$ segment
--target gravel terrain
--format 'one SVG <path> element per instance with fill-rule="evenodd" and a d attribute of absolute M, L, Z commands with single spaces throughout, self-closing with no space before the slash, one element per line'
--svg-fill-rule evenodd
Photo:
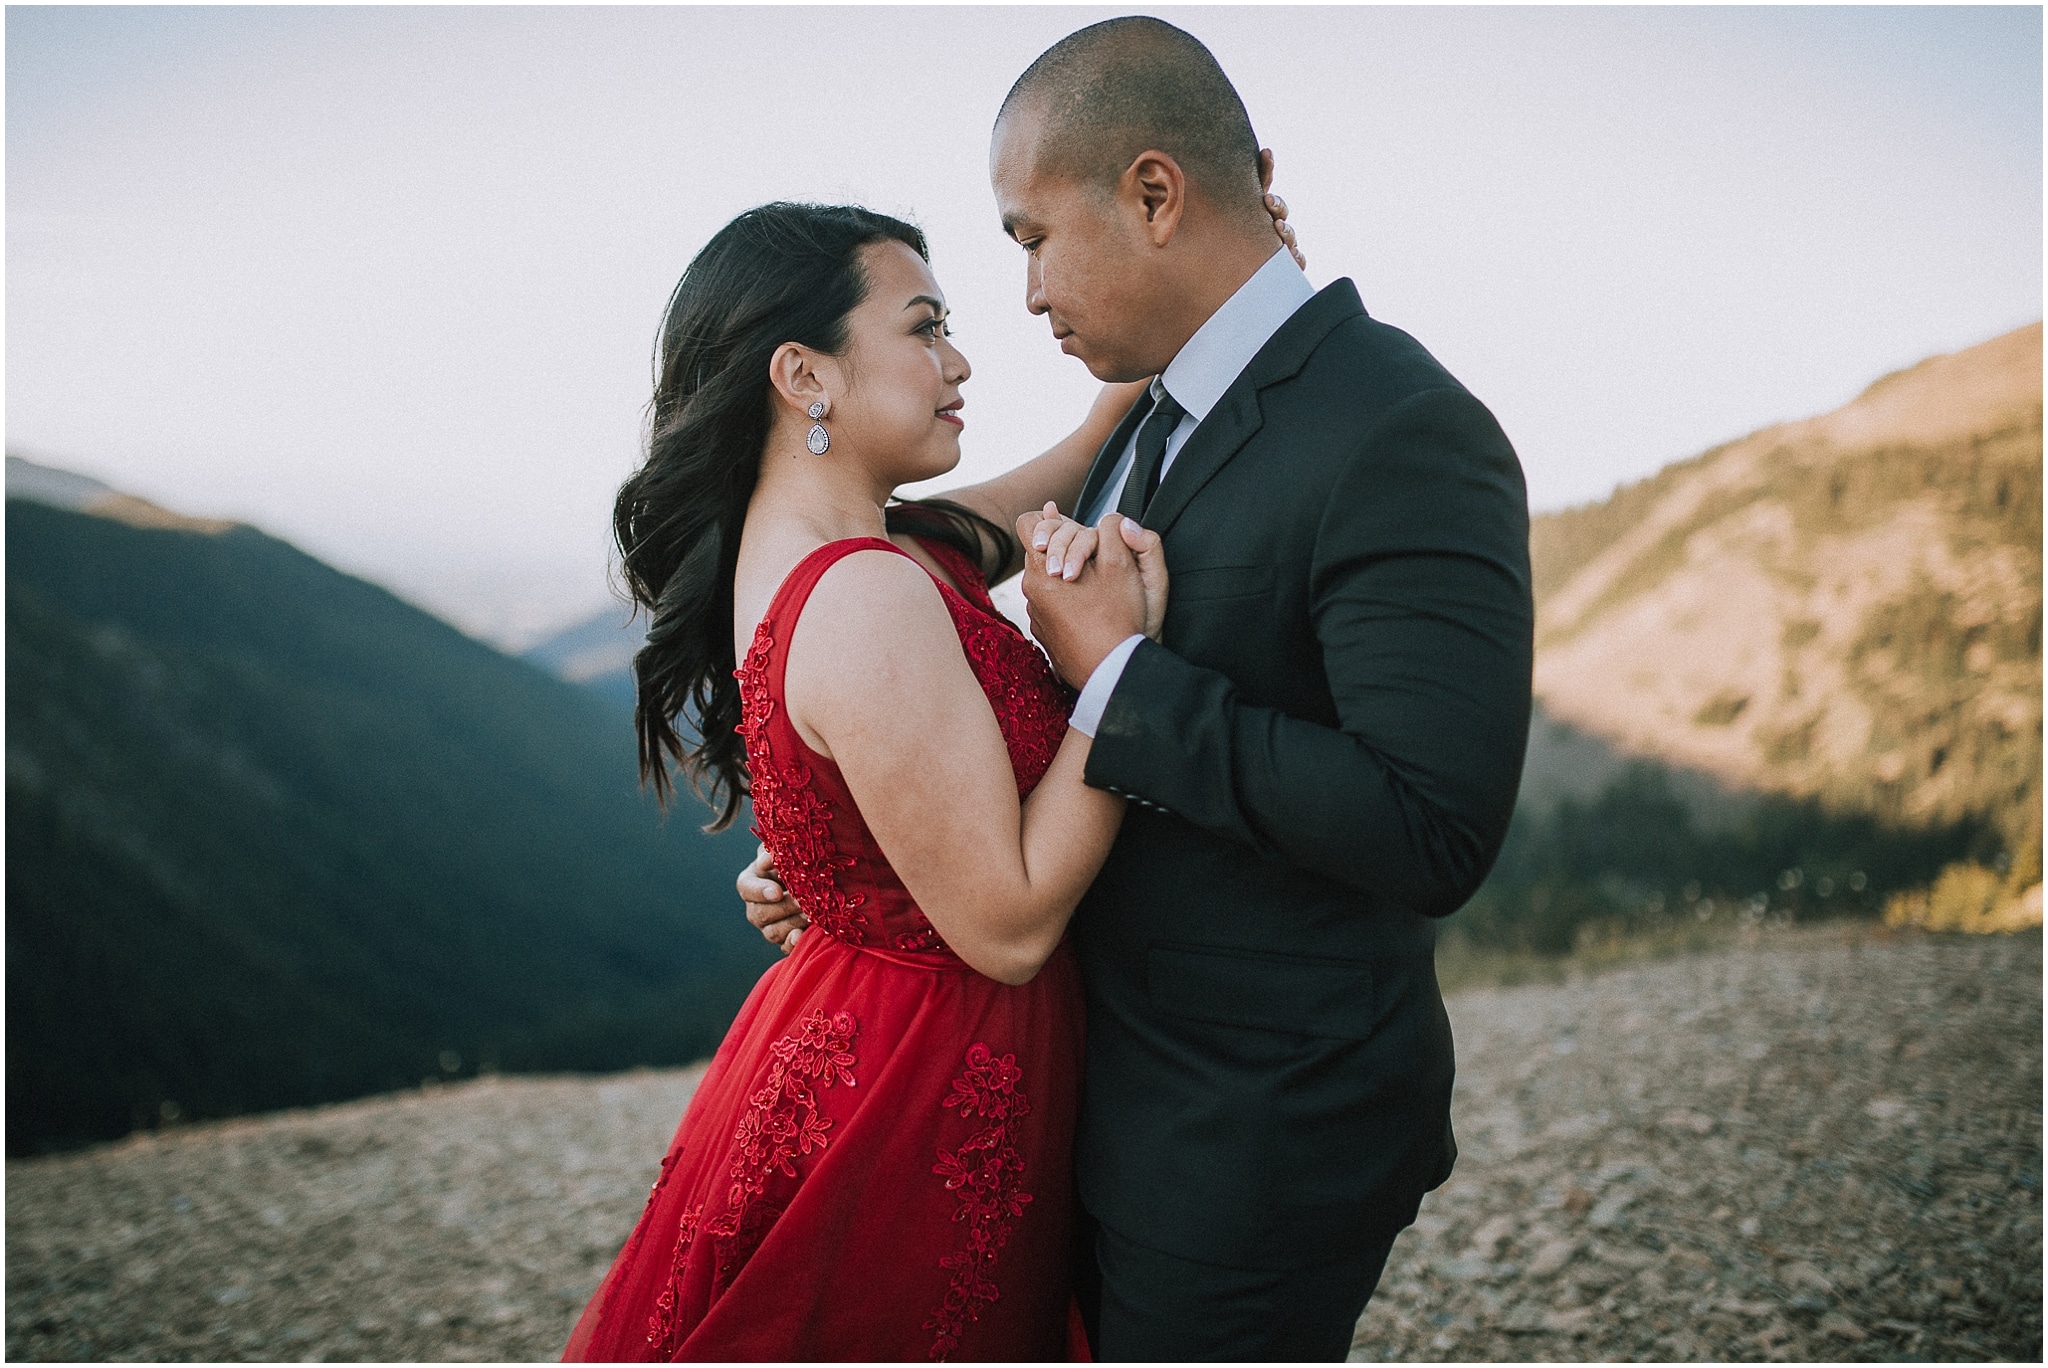
<path fill-rule="evenodd" d="M 1396 1245 L 1385 1282 L 1361 1324 L 1354 1359 L 2040 1359 L 2041 1341 L 2041 937 L 1885 937 L 1872 927 L 1761 931 L 1744 947 L 1624 968 L 1558 985 L 1461 991 L 1449 1000 L 1459 1048 L 1459 1170 Z M 489 1079 L 307 1111 L 183 1128 L 7 1167 L 7 1354 L 14 1359 L 551 1359 L 634 1218 L 698 1070 L 583 1078 Z"/>
<path fill-rule="evenodd" d="M 90 1151 L 7 1164 L 7 1354 L 10 1359 L 341 1360 L 543 1360 L 557 1357 L 574 1321 L 634 1222 L 682 1111 L 702 1069 L 607 1076 L 492 1079 L 138 1137 Z"/>
<path fill-rule="evenodd" d="M 1560 986 L 1475 990 L 1449 999 L 1460 1064 L 1453 1114 L 1462 1152 L 1456 1172 L 1396 1243 L 1383 1284 L 1360 1324 L 1353 1360 L 2040 1360 L 2042 1345 L 2041 936 L 1896 938 L 1862 926 L 1762 933 L 1744 948 L 1643 965 Z"/>

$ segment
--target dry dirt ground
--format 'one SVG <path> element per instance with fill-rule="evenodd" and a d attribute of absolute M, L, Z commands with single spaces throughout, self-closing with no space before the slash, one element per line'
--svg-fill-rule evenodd
<path fill-rule="evenodd" d="M 1869 928 L 1766 931 L 1748 946 L 1620 969 L 1559 985 L 1465 990 L 1449 1000 L 1460 1053 L 1458 1171 L 1396 1245 L 1385 1282 L 1360 1326 L 1355 1359 L 2040 1359 L 2041 1343 L 2041 937 L 1881 937 Z M 601 1078 L 501 1079 L 145 1136 L 83 1152 L 7 1164 L 7 1354 L 16 1359 L 550 1359 L 638 1211 L 696 1071 Z"/>

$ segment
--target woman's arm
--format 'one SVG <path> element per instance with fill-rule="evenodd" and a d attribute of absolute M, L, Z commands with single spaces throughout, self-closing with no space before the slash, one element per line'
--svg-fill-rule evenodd
<path fill-rule="evenodd" d="M 986 696 L 968 665 L 950 616 L 929 576 L 909 558 L 878 551 L 854 553 L 832 566 L 815 588 L 790 642 L 784 685 L 790 717 L 807 743 L 836 762 L 868 827 L 927 918 L 963 961 L 991 978 L 1016 985 L 1031 980 L 1057 945 L 1069 918 L 1106 857 L 1123 813 L 1123 800 L 1082 782 L 1091 740 L 1070 730 L 1051 767 L 1027 800 L 1019 803 L 1009 754 Z"/>
<path fill-rule="evenodd" d="M 1022 513 L 1041 508 L 1048 500 L 1071 512 L 1096 454 L 1131 407 L 1139 399 L 1148 380 L 1104 385 L 1079 427 L 1041 455 L 991 479 L 939 495 L 973 510 L 1002 529 L 1010 529 Z"/>

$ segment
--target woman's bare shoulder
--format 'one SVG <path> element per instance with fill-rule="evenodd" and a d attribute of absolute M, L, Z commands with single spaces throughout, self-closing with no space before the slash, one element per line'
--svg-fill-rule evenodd
<path fill-rule="evenodd" d="M 910 557 L 879 549 L 852 553 L 827 570 L 814 589 L 793 631 L 785 672 L 785 695 L 792 717 L 809 745 L 833 755 L 826 738 L 850 726 L 865 731 L 880 726 L 890 731 L 938 708 L 963 687 L 979 696 L 948 611 L 931 576 Z"/>
<path fill-rule="evenodd" d="M 834 563 L 818 581 L 802 611 L 792 641 L 792 652 L 822 657 L 815 663 L 836 673 L 857 662 L 869 665 L 940 646 L 957 652 L 957 635 L 937 584 L 925 568 L 905 554 L 878 548 L 853 552 Z"/>

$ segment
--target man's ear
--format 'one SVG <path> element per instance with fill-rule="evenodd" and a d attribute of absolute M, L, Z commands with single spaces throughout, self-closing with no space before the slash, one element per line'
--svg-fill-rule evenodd
<path fill-rule="evenodd" d="M 823 358 L 797 343 L 789 342 L 780 345 L 771 356 L 769 364 L 769 379 L 780 400 L 798 413 L 807 413 L 813 403 L 823 401 L 830 410 L 831 399 L 818 365 Z"/>
<path fill-rule="evenodd" d="M 1259 178 L 1262 194 L 1270 192 L 1273 179 L 1275 163 L 1273 153 L 1268 149 L 1261 149 L 1258 154 Z"/>
<path fill-rule="evenodd" d="M 1145 232 L 1154 246 L 1164 247 L 1172 240 L 1186 207 L 1187 186 L 1184 172 L 1170 155 L 1152 148 L 1139 154 L 1126 169 L 1119 183 L 1119 195 L 1141 213 Z"/>

